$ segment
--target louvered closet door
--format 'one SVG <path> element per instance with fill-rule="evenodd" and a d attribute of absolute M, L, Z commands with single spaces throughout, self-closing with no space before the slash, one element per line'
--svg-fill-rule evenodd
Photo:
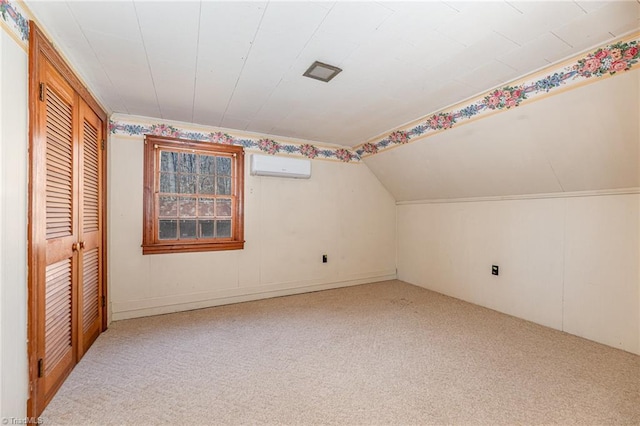
<path fill-rule="evenodd" d="M 42 136 L 46 139 L 44 146 L 44 172 L 44 186 L 41 181 L 39 187 L 44 189 L 44 211 L 34 212 L 38 215 L 44 215 L 45 254 L 41 267 L 38 294 L 40 312 L 45 314 L 39 316 L 39 356 L 42 360 L 38 368 L 42 377 L 39 389 L 43 398 L 48 401 L 76 363 L 75 343 L 76 339 L 75 314 L 76 296 L 76 275 L 78 256 L 76 241 L 78 237 L 76 196 L 77 192 L 77 146 L 74 142 L 74 127 L 77 121 L 75 110 L 76 96 L 74 91 L 48 63 L 44 71 L 44 102 L 39 103 L 41 110 L 40 116 L 44 123 Z"/>
<path fill-rule="evenodd" d="M 79 222 L 80 234 L 80 270 L 81 284 L 79 288 L 79 333 L 78 356 L 82 356 L 100 333 L 102 324 L 101 294 L 102 278 L 102 214 L 101 216 L 103 198 L 102 187 L 102 154 L 101 147 L 103 123 L 95 113 L 81 99 L 80 104 L 80 179 L 79 183 L 81 189 L 79 202 L 80 210 Z"/>
<path fill-rule="evenodd" d="M 27 408 L 29 419 L 40 415 L 79 360 L 103 330 L 105 316 L 102 301 L 106 291 L 104 283 L 104 264 L 106 260 L 104 226 L 105 205 L 104 200 L 105 185 L 103 171 L 106 158 L 102 147 L 106 114 L 50 43 L 35 23 L 31 20 L 29 47 L 30 170 L 28 311 L 29 397 Z"/>

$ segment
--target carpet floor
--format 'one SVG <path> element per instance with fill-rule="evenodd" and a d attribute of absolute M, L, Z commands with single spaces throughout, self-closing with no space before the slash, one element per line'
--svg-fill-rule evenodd
<path fill-rule="evenodd" d="M 100 336 L 72 373 L 42 415 L 46 425 L 211 424 L 337 424 L 341 425 L 454 424 L 466 425 L 535 424 L 640 425 L 640 357 L 398 281 L 386 282 L 117 322 Z"/>

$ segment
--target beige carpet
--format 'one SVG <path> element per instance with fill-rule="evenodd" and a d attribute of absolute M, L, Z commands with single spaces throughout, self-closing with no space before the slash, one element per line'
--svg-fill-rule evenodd
<path fill-rule="evenodd" d="M 387 282 L 113 323 L 110 329 L 100 337 L 74 371 L 43 414 L 46 424 L 329 424 L 352 425 L 393 424 L 587 424 L 591 425 L 640 424 L 640 357 L 396 281 Z"/>

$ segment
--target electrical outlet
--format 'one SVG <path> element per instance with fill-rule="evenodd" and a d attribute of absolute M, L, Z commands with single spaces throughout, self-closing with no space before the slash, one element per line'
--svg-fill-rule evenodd
<path fill-rule="evenodd" d="M 323 254 L 322 259 L 322 263 L 328 263 L 328 256 L 325 254 Z"/>
<path fill-rule="evenodd" d="M 494 275 L 498 276 L 499 274 L 499 266 L 497 265 L 492 265 L 492 275 Z"/>

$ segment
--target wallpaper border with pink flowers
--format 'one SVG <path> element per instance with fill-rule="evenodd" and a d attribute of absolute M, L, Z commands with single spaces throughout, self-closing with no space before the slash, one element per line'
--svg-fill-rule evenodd
<path fill-rule="evenodd" d="M 214 143 L 238 145 L 250 150 L 259 151 L 272 155 L 281 154 L 312 159 L 323 159 L 350 163 L 360 162 L 360 157 L 349 147 L 330 147 L 321 145 L 314 142 L 299 142 L 273 136 L 251 135 L 242 135 L 234 130 L 210 128 L 203 126 L 193 126 L 186 124 L 156 122 L 151 124 L 146 121 L 154 119 L 142 119 L 114 114 L 109 121 L 109 134 L 114 135 L 143 136 L 147 134 L 164 136 L 197 141 L 205 141 Z"/>
<path fill-rule="evenodd" d="M 597 81 L 603 78 L 618 75 L 637 67 L 640 59 L 640 32 L 596 49 L 588 53 L 577 56 L 559 66 L 552 66 L 474 98 L 460 103 L 452 108 L 435 112 L 416 120 L 412 124 L 397 128 L 383 136 L 377 137 L 355 147 L 356 154 L 363 158 L 385 151 L 389 149 L 425 138 L 460 125 L 470 120 L 501 111 L 509 110 L 547 94 L 560 92 L 569 87 Z"/>
<path fill-rule="evenodd" d="M 29 38 L 29 19 L 22 7 L 19 3 L 8 0 L 0 0 L 0 17 L 3 22 L 15 36 L 17 40 L 25 46 L 27 45 Z"/>

